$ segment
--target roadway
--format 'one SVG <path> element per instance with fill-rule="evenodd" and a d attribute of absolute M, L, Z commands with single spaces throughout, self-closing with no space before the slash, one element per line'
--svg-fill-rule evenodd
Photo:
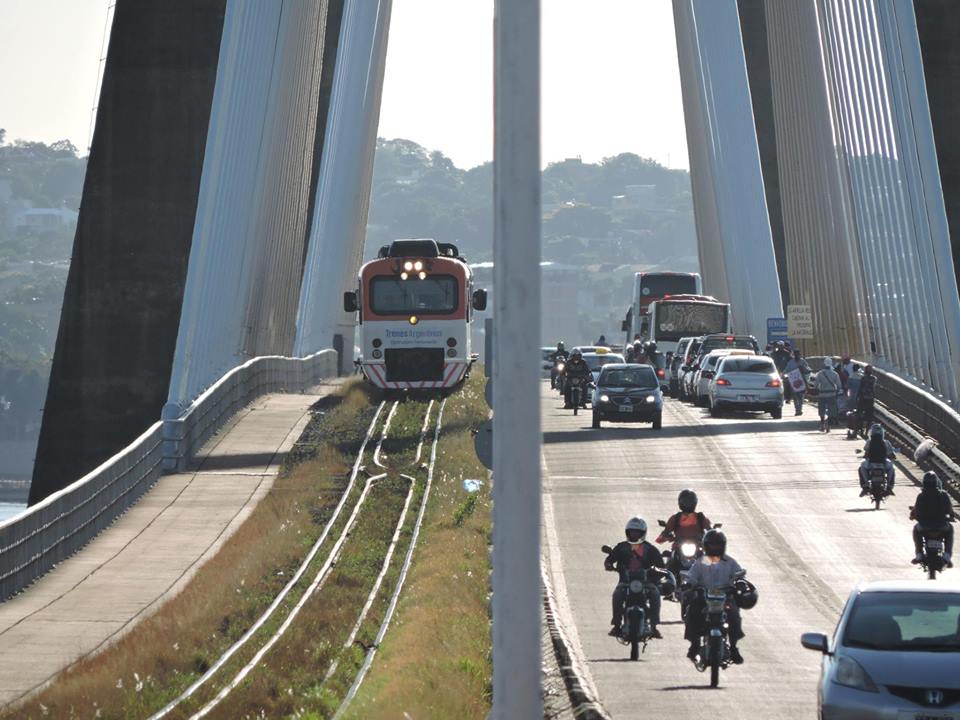
<path fill-rule="evenodd" d="M 746 413 L 713 420 L 705 410 L 667 399 L 661 432 L 642 424 L 608 425 L 592 431 L 589 412 L 573 417 L 546 382 L 542 391 L 545 553 L 565 624 L 603 702 L 614 718 L 665 716 L 680 709 L 684 718 L 749 717 L 814 718 L 820 657 L 799 645 L 802 631 L 832 631 L 849 591 L 859 580 L 922 579 L 922 572 L 909 562 L 913 554 L 908 508 L 918 491 L 899 466 L 897 492 L 878 512 L 858 495 L 856 450 L 863 443 L 845 440 L 844 432 L 818 433 L 814 406 L 797 418 L 788 406 L 782 420 Z M 729 539 L 728 553 L 742 564 L 761 593 L 758 607 L 744 613 L 743 665 L 722 671 L 719 690 L 709 690 L 709 675 L 698 673 L 687 659 L 678 605 L 664 602 L 662 640 L 650 642 L 640 662 L 628 662 L 628 649 L 609 637 L 610 595 L 616 576 L 603 571 L 601 546 L 622 540 L 624 522 L 637 513 L 650 525 L 649 540 L 657 535 L 657 521 L 677 511 L 676 496 L 686 486 L 698 491 L 701 509 L 713 522 L 722 522 Z M 911 462 L 905 465 L 919 478 Z"/>

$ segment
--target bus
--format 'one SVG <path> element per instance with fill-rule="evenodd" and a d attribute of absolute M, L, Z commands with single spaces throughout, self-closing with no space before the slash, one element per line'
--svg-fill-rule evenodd
<path fill-rule="evenodd" d="M 357 313 L 359 343 L 361 355 L 360 368 L 367 381 L 384 390 L 452 389 L 462 383 L 476 357 L 471 351 L 471 327 L 475 311 L 486 310 L 487 291 L 473 287 L 472 272 L 455 245 L 437 242 L 432 239 L 397 240 L 379 250 L 378 257 L 360 268 L 358 291 L 344 293 L 344 311 Z"/>
<path fill-rule="evenodd" d="M 623 326 L 628 344 L 638 334 L 645 339 L 649 337 L 648 309 L 651 303 L 669 296 L 680 295 L 700 296 L 702 292 L 702 279 L 698 273 L 660 272 L 635 272 L 631 305 L 627 313 Z"/>
<path fill-rule="evenodd" d="M 649 328 L 648 339 L 655 341 L 660 352 L 675 352 L 679 340 L 684 337 L 705 335 L 731 332 L 731 306 L 712 297 L 700 295 L 688 294 L 671 296 L 652 302 L 648 308 Z"/>

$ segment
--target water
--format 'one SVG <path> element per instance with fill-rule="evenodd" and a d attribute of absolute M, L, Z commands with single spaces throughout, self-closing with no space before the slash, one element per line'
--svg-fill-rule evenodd
<path fill-rule="evenodd" d="M 0 502 L 0 522 L 3 522 L 23 511 L 26 507 L 26 503 L 18 503 Z"/>

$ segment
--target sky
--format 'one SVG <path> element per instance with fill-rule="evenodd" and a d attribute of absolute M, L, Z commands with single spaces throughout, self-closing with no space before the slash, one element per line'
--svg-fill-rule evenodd
<path fill-rule="evenodd" d="M 578 156 L 589 163 L 623 152 L 633 152 L 679 169 L 688 165 L 670 0 L 542 0 L 542 156 L 544 163 Z M 493 0 L 394 0 L 379 135 L 388 138 L 405 138 L 448 155 L 459 167 L 471 167 L 492 158 L 492 40 Z M 88 147 L 105 27 L 112 0 L 0 0 L 0 128 L 7 128 L 7 141 L 19 138 L 49 142 L 67 137 L 84 153 Z"/>

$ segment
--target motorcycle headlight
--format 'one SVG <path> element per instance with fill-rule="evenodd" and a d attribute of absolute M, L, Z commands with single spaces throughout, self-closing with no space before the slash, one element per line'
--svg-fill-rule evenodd
<path fill-rule="evenodd" d="M 696 556 L 697 551 L 697 547 L 695 543 L 683 543 L 680 547 L 681 554 L 686 558 L 692 558 Z"/>
<path fill-rule="evenodd" d="M 600 401 L 605 403 L 610 401 L 609 395 L 603 394 L 599 397 Z"/>
<path fill-rule="evenodd" d="M 562 371 L 561 372 L 564 370 L 565 366 L 563 363 L 559 363 L 557 367 L 558 371 Z"/>
<path fill-rule="evenodd" d="M 849 657 L 838 655 L 836 658 L 836 664 L 833 679 L 834 682 L 840 685 L 868 692 L 878 692 L 878 689 L 868 674 L 859 663 Z"/>
<path fill-rule="evenodd" d="M 629 583 L 629 589 L 631 593 L 639 594 L 643 591 L 644 587 L 644 583 L 639 580 L 634 580 Z"/>
<path fill-rule="evenodd" d="M 654 395 L 649 395 L 645 397 L 645 402 L 650 403 L 655 403 L 656 401 L 656 396 Z"/>

